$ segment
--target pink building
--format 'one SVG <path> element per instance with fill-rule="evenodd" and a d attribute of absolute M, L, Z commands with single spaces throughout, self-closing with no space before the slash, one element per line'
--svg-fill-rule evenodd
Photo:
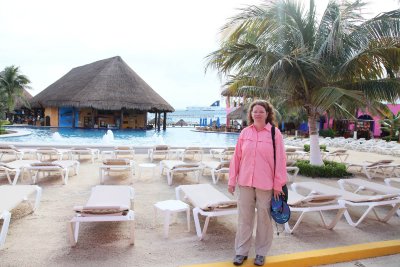
<path fill-rule="evenodd" d="M 368 128 L 372 131 L 374 136 L 376 137 L 380 137 L 381 133 L 380 124 L 379 122 L 382 118 L 378 116 L 372 116 L 367 112 L 363 112 L 359 111 L 357 117 L 359 120 L 357 123 L 357 129 L 364 128 L 362 127 Z M 393 112 L 392 113 L 396 115 L 400 110 L 400 104 L 388 104 L 389 109 Z M 350 123 L 349 122 L 348 130 L 353 131 L 355 126 L 354 122 Z M 328 128 L 328 125 L 326 121 L 323 125 L 323 128 L 326 129 Z M 329 123 L 330 127 L 332 127 L 333 123 L 333 119 L 331 119 Z"/>

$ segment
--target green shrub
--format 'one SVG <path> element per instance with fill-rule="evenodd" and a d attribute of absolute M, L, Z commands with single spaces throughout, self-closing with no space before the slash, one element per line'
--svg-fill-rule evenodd
<path fill-rule="evenodd" d="M 336 134 L 336 133 L 333 129 L 329 128 L 330 129 L 324 129 L 319 131 L 319 135 L 322 137 L 329 137 L 334 138 Z"/>
<path fill-rule="evenodd" d="M 346 171 L 346 165 L 342 163 L 339 163 L 331 161 L 324 161 L 324 165 L 320 166 L 310 165 L 310 162 L 307 160 L 298 160 L 295 165 L 299 168 L 299 174 L 309 177 L 328 177 L 341 178 L 352 175 Z"/>
<path fill-rule="evenodd" d="M 11 123 L 7 120 L 0 120 L 0 134 L 6 134 L 7 132 L 5 128 L 4 129 L 4 125 L 7 125 Z"/>
<path fill-rule="evenodd" d="M 306 144 L 304 144 L 304 150 L 305 152 L 309 152 L 310 150 L 310 145 Z M 327 152 L 325 151 L 327 151 L 326 147 L 327 146 L 323 144 L 321 145 L 320 146 L 320 150 Z"/>
<path fill-rule="evenodd" d="M 388 136 L 382 137 L 382 139 L 388 142 L 393 141 L 398 141 L 399 139 L 398 135 L 394 136 Z"/>

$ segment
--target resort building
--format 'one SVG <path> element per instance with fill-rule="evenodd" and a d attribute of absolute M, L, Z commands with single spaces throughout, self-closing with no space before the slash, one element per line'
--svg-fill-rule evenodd
<path fill-rule="evenodd" d="M 373 116 L 367 112 L 357 111 L 356 119 L 335 119 L 331 118 L 326 114 L 321 116 L 317 122 L 317 128 L 320 130 L 333 129 L 337 135 L 347 137 L 353 137 L 355 130 L 357 133 L 357 138 L 365 138 L 382 137 L 385 133 L 382 132 L 380 122 L 383 118 L 379 116 Z M 242 122 L 242 127 L 246 126 L 247 114 L 247 108 L 246 103 L 248 103 L 254 99 L 254 97 L 246 96 L 228 88 L 221 92 L 221 96 L 225 97 L 227 113 L 227 126 L 229 126 L 233 120 L 238 120 Z M 294 134 L 296 130 L 304 134 L 308 134 L 308 122 L 306 121 L 296 123 L 289 121 L 281 122 L 280 120 L 279 125 L 280 130 L 290 134 Z M 387 104 L 387 106 L 392 113 L 396 115 L 400 110 L 400 104 Z"/>
<path fill-rule="evenodd" d="M 74 68 L 65 75 L 32 98 L 30 103 L 44 126 L 92 128 L 146 129 L 148 112 L 155 113 L 158 129 L 160 129 L 161 113 L 166 122 L 166 113 L 173 112 L 174 108 L 159 95 L 124 62 L 121 57 L 117 56 Z M 163 129 L 167 128 L 164 122 Z"/>

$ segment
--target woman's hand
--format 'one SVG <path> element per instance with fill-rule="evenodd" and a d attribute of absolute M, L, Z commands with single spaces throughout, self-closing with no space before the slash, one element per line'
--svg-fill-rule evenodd
<path fill-rule="evenodd" d="M 278 191 L 274 189 L 273 192 L 274 199 L 278 200 L 279 196 L 279 195 L 283 194 L 284 195 L 283 191 L 282 190 Z"/>
<path fill-rule="evenodd" d="M 234 195 L 235 187 L 236 186 L 228 186 L 228 192 L 232 194 L 233 195 Z"/>

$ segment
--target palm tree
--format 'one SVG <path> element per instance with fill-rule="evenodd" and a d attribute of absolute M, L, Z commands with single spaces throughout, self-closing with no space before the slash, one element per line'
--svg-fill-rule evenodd
<path fill-rule="evenodd" d="M 383 13 L 369 20 L 364 19 L 360 12 L 365 4 L 360 0 L 351 2 L 339 1 L 330 1 L 320 21 L 316 17 L 314 0 L 310 0 L 309 9 L 305 9 L 300 2 L 291 0 L 266 1 L 261 6 L 250 6 L 241 10 L 239 14 L 231 18 L 222 29 L 223 37 L 220 48 L 207 56 L 207 69 L 214 68 L 222 75 L 255 77 L 255 79 L 263 81 L 262 87 L 270 96 L 279 95 L 286 99 L 286 105 L 292 108 L 303 109 L 308 117 L 310 140 L 310 164 L 317 165 L 323 164 L 319 148 L 318 133 L 316 123 L 318 118 L 327 111 L 337 115 L 352 117 L 357 108 L 365 109 L 374 114 L 378 113 L 387 114 L 389 110 L 380 101 L 384 100 L 393 103 L 400 95 L 400 84 L 393 74 L 399 70 L 400 60 L 400 9 Z"/>
<path fill-rule="evenodd" d="M 0 72 L 0 95 L 5 99 L 6 103 L 6 108 L 8 112 L 14 110 L 15 104 L 15 99 L 18 97 L 23 97 L 23 93 L 24 89 L 28 89 L 31 88 L 27 85 L 31 82 L 26 75 L 21 74 L 18 67 L 13 66 L 9 66 L 4 69 L 4 71 Z"/>

